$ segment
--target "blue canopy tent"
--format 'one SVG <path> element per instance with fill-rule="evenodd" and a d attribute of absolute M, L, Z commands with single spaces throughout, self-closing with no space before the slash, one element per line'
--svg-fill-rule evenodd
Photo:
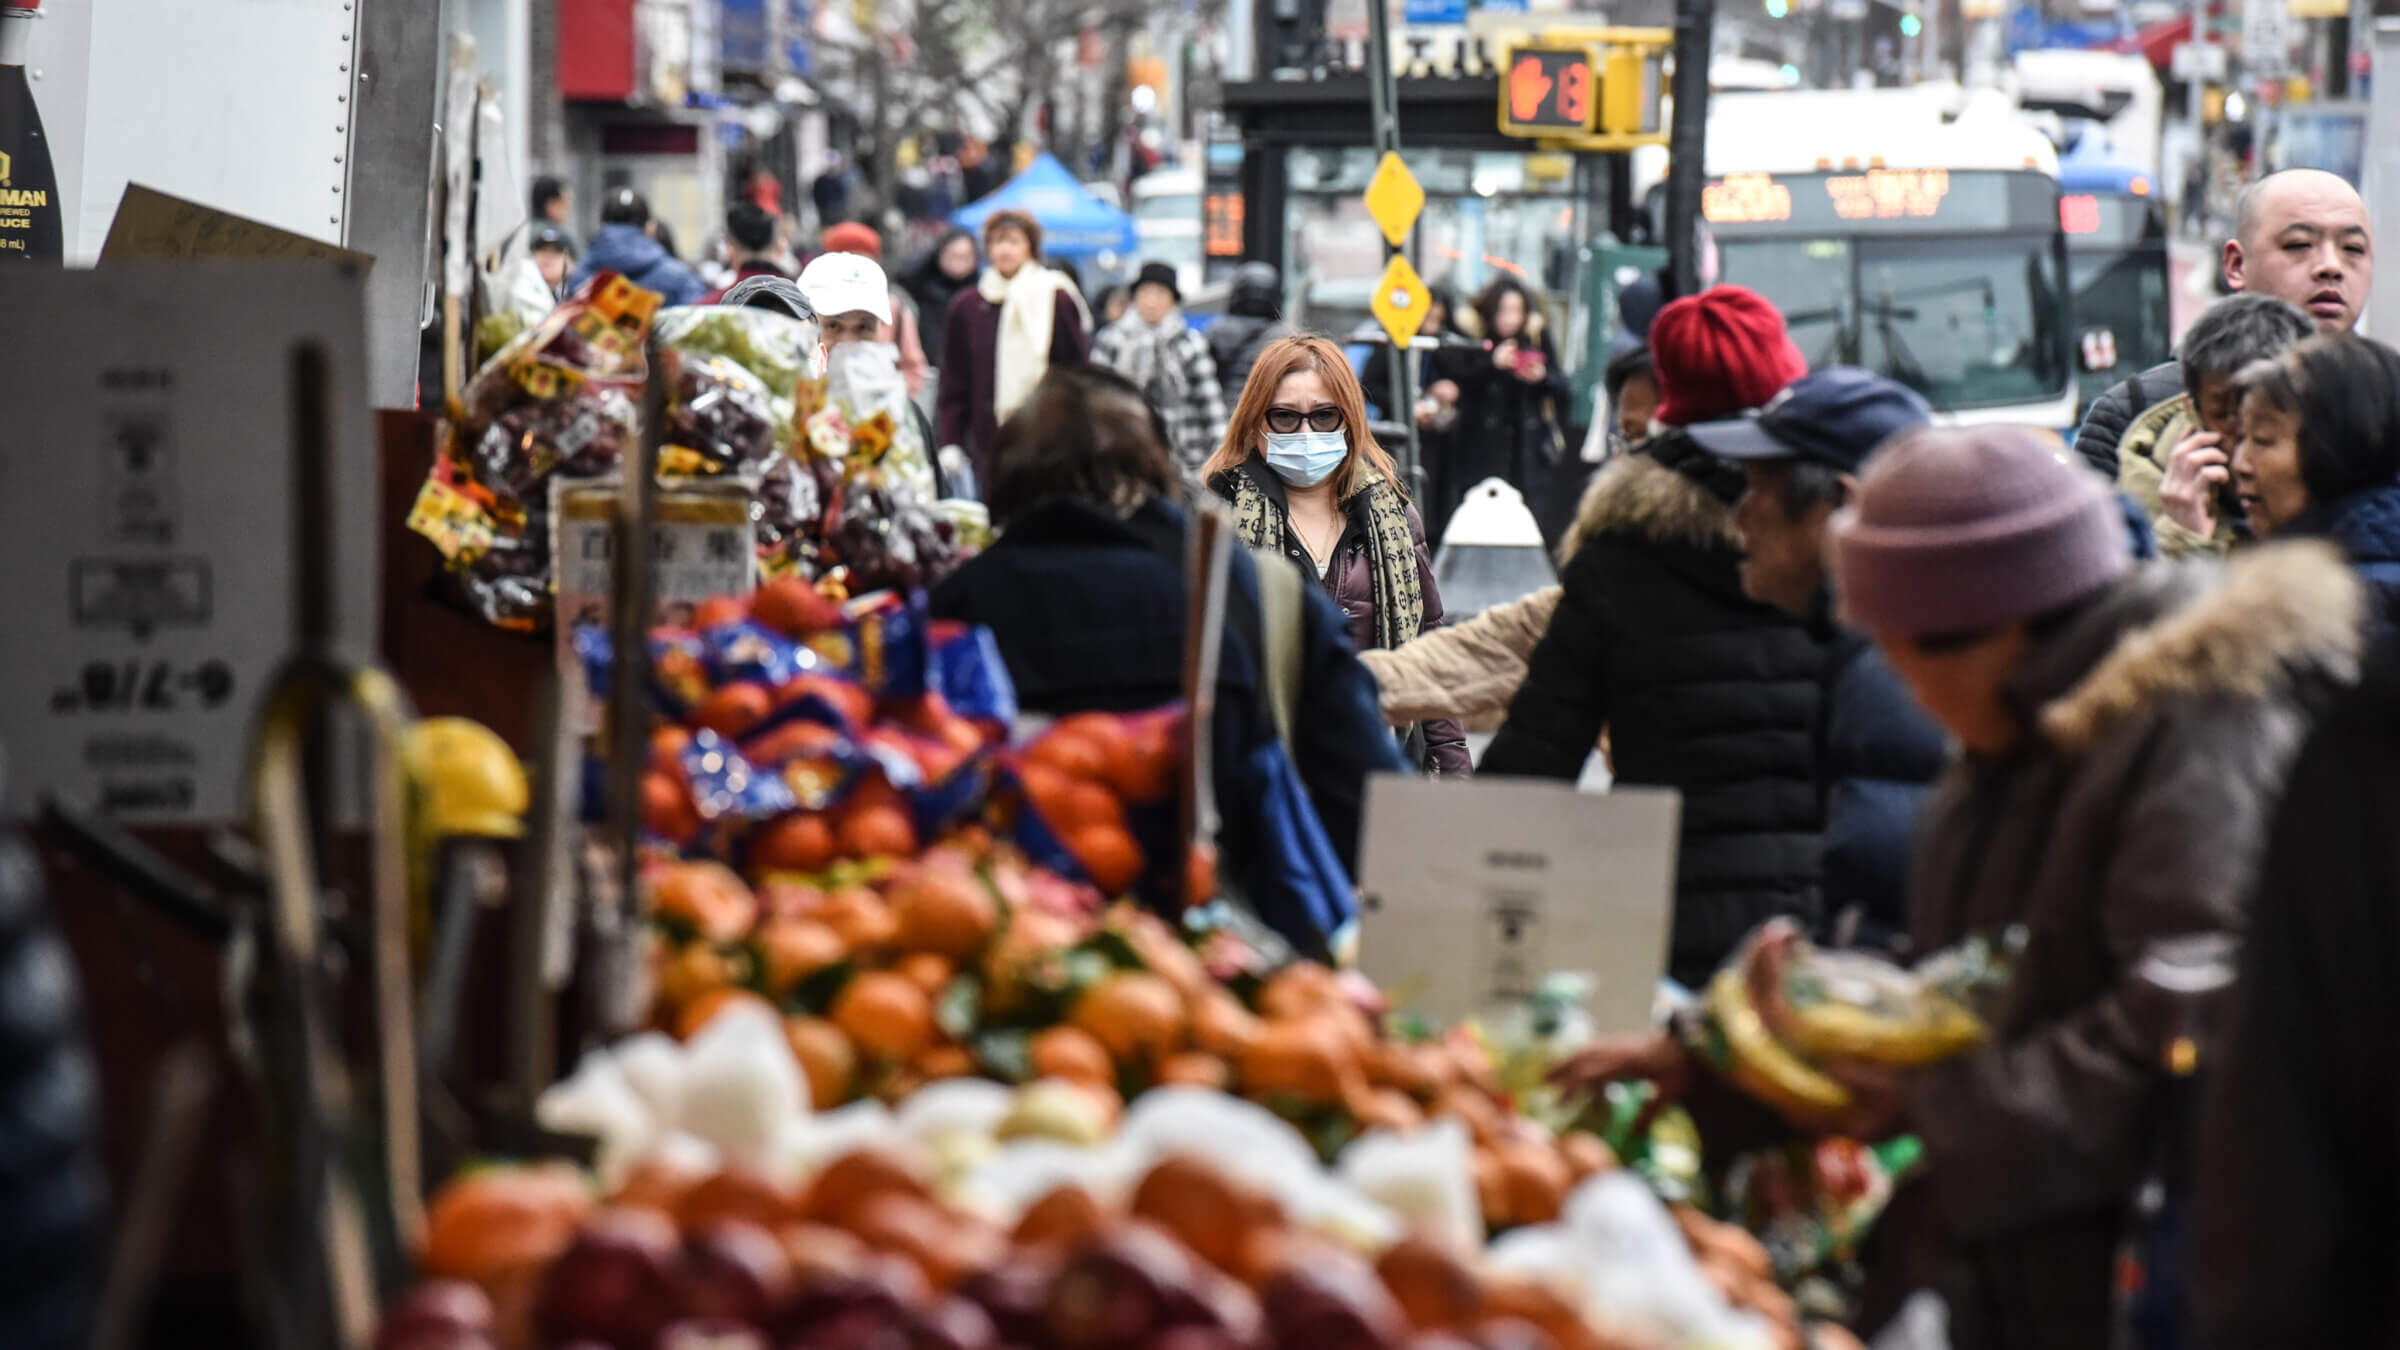
<path fill-rule="evenodd" d="M 1033 216 L 1043 230 L 1042 252 L 1051 257 L 1088 258 L 1106 251 L 1129 257 L 1139 246 L 1133 218 L 1090 193 L 1055 156 L 1043 152 L 1021 173 L 991 193 L 951 214 L 951 223 L 980 235 L 984 221 L 995 211 L 1012 208 Z"/>

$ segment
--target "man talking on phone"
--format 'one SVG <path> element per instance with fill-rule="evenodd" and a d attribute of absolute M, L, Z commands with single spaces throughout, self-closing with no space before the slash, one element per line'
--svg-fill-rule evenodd
<path fill-rule="evenodd" d="M 2161 552 L 2170 557 L 2207 552 L 2223 555 L 2240 534 L 2240 512 L 2229 496 L 2230 467 L 2239 434 L 2239 400 L 2234 378 L 2250 363 L 2275 356 L 2318 331 L 2309 315 L 2289 302 L 2264 293 L 2239 293 L 2217 301 L 2195 321 L 2180 345 L 2180 371 L 2186 393 L 2155 405 L 2135 420 L 2120 443 L 2118 486 L 2149 518 Z"/>

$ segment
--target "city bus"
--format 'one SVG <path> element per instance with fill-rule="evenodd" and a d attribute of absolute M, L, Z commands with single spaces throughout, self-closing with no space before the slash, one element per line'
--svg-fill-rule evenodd
<path fill-rule="evenodd" d="M 2014 422 L 2068 431 L 2078 406 L 2073 331 L 2055 147 L 2008 104 L 1949 89 L 1917 89 L 1731 94 L 1712 100 L 1702 207 L 1704 277 L 1751 287 L 1775 303 L 1812 368 L 1835 364 L 1861 365 L 1912 386 L 1950 423 Z"/>
<path fill-rule="evenodd" d="M 2168 359 L 2172 349 L 2169 252 L 2164 208 L 2152 178 L 2135 167 L 2077 149 L 2060 159 L 2060 222 L 2066 237 L 2076 333 L 2081 406 L 2086 407 L 2114 384 Z"/>

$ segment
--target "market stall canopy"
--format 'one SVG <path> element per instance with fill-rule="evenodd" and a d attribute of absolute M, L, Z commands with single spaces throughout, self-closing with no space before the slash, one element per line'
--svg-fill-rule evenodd
<path fill-rule="evenodd" d="M 1138 250 L 1137 234 L 1131 216 L 1094 195 L 1055 157 L 1045 152 L 1034 159 L 1027 169 L 988 195 L 952 213 L 952 224 L 979 234 L 985 220 L 997 210 L 1012 209 L 1028 213 L 1040 224 L 1044 233 L 1043 252 L 1055 256 L 1083 257 L 1107 251 L 1128 255 Z"/>

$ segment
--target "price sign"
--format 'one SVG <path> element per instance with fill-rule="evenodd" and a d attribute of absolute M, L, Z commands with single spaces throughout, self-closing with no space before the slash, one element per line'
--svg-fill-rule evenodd
<path fill-rule="evenodd" d="M 330 465 L 336 635 L 349 653 L 373 651 L 376 568 L 375 468 L 366 413 L 362 269 L 328 261 L 188 267 L 130 263 L 95 273 L 18 268 L 0 274 L 0 311 L 41 340 L 40 359 L 0 362 L 0 561 L 11 581 L 0 593 L 0 630 L 9 633 L 11 659 L 0 663 L 0 745 L 7 747 L 6 816 L 29 817 L 46 793 L 138 823 L 227 823 L 242 819 L 250 733 L 260 696 L 296 643 L 290 352 L 303 340 L 321 344 L 328 355 L 337 408 Z"/>
<path fill-rule="evenodd" d="M 1501 74 L 1499 129 L 1504 135 L 1550 137 L 1591 133 L 1600 107 L 1600 66 L 1593 48 L 1583 44 L 1563 45 L 1525 45 L 1509 48 Z"/>

